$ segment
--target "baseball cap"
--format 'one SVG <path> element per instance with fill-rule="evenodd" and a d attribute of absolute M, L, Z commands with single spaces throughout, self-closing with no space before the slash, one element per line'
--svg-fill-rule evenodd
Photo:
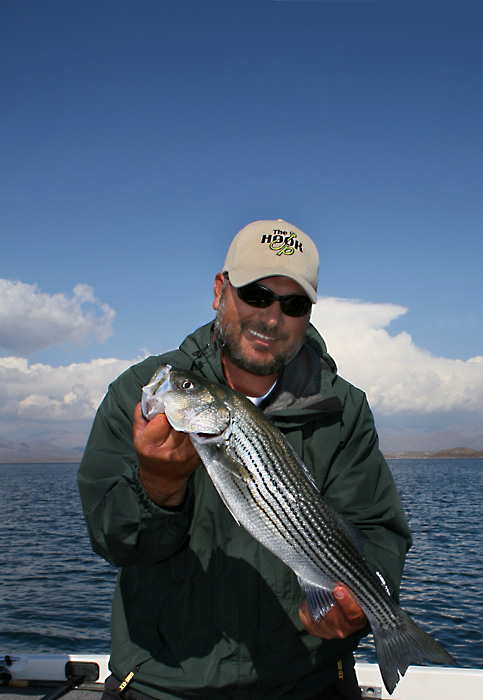
<path fill-rule="evenodd" d="M 314 304 L 317 300 L 317 288 L 319 261 L 318 251 L 310 237 L 298 228 L 281 219 L 276 220 L 262 220 L 251 223 L 238 232 L 230 245 L 222 271 L 229 273 L 230 281 L 235 287 L 240 287 L 263 278 L 273 276 L 285 276 L 297 281 Z"/>

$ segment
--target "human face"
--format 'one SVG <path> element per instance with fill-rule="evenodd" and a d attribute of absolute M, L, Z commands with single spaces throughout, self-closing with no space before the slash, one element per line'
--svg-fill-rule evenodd
<path fill-rule="evenodd" d="M 238 296 L 236 289 L 229 283 L 223 288 L 225 277 L 219 273 L 215 280 L 215 300 L 213 306 L 217 313 L 215 324 L 215 333 L 222 346 L 223 355 L 238 367 L 255 375 L 266 376 L 279 373 L 283 368 L 298 352 L 304 341 L 310 313 L 300 317 L 287 316 L 281 311 L 280 302 L 276 301 L 265 309 L 256 308 L 245 303 Z M 290 278 L 278 276 L 261 279 L 259 283 L 281 296 L 289 294 L 304 294 L 302 287 Z"/>

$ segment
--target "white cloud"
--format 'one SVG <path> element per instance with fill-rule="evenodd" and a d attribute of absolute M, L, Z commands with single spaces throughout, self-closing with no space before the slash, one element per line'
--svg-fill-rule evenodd
<path fill-rule="evenodd" d="M 14 357 L 0 358 L 0 434 L 8 436 L 19 431 L 25 434 L 34 434 L 40 429 L 53 429 L 62 426 L 67 430 L 78 430 L 81 424 L 84 430 L 93 420 L 94 414 L 107 389 L 109 383 L 135 361 L 130 360 L 108 359 L 96 359 L 86 363 L 75 363 L 65 366 L 55 367 L 38 363 L 30 365 L 26 359 Z"/>
<path fill-rule="evenodd" d="M 70 297 L 62 293 L 48 294 L 41 291 L 37 286 L 0 278 L 0 349 L 18 356 L 27 356 L 36 351 L 59 345 L 67 346 L 84 344 L 93 341 L 104 342 L 110 337 L 115 313 L 108 305 L 100 302 L 94 295 L 93 289 L 85 284 L 76 284 Z"/>
<path fill-rule="evenodd" d="M 376 304 L 355 300 L 324 297 L 319 299 L 314 310 L 312 320 L 327 342 L 329 351 L 337 362 L 340 374 L 366 392 L 372 407 L 380 415 L 390 416 L 403 413 L 424 414 L 460 414 L 483 416 L 483 357 L 476 357 L 466 361 L 438 357 L 415 345 L 410 335 L 406 331 L 392 336 L 385 328 L 394 320 L 408 311 L 403 307 L 390 304 Z"/>
<path fill-rule="evenodd" d="M 391 322 L 406 313 L 405 308 L 391 304 L 375 304 L 348 299 L 320 298 L 315 308 L 312 320 L 327 342 L 329 351 L 338 363 L 340 374 L 366 392 L 379 424 L 382 418 L 389 425 L 401 425 L 401 418 L 409 415 L 414 423 L 425 416 L 433 416 L 433 423 L 483 424 L 483 357 L 476 357 L 466 362 L 435 356 L 416 346 L 408 332 L 391 335 L 387 329 Z M 64 436 L 71 432 L 81 432 L 87 436 L 95 411 L 107 389 L 109 383 L 128 367 L 139 360 L 102 359 L 56 367 L 39 363 L 30 363 L 24 357 L 0 357 L 0 434 L 13 440 L 54 431 L 61 431 Z"/>

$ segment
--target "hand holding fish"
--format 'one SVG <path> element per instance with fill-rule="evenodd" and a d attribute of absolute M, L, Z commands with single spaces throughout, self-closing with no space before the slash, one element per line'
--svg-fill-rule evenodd
<path fill-rule="evenodd" d="M 353 526 L 342 518 L 322 496 L 313 477 L 285 437 L 247 397 L 227 387 L 216 384 L 185 370 L 176 370 L 167 364 L 161 366 L 143 390 L 142 411 L 147 421 L 156 421 L 160 413 L 165 413 L 170 425 L 189 435 L 218 493 L 237 523 L 243 526 L 253 537 L 292 569 L 308 599 L 301 607 L 301 619 L 308 632 L 327 639 L 341 638 L 363 629 L 368 619 L 372 630 L 381 673 L 387 690 L 391 694 L 410 664 L 427 662 L 454 665 L 456 661 L 438 642 L 420 628 L 392 598 L 380 573 L 369 568 Z M 316 622 L 308 620 L 306 604 Z M 184 464 L 185 480 L 189 471 Z"/>
<path fill-rule="evenodd" d="M 139 403 L 135 408 L 133 427 L 133 435 L 134 447 L 139 460 L 140 470 L 140 476 L 149 497 L 158 505 L 171 507 L 180 505 L 184 500 L 189 475 L 195 470 L 200 463 L 200 459 L 188 435 L 173 430 L 169 424 L 165 415 L 161 414 L 149 422 L 145 421 L 141 412 L 141 407 Z"/>
<path fill-rule="evenodd" d="M 326 615 L 316 622 L 312 617 L 307 599 L 303 601 L 299 611 L 299 615 L 304 627 L 311 635 L 328 640 L 345 638 L 365 628 L 367 624 L 367 619 L 364 613 L 345 587 L 339 586 L 334 589 L 334 596 L 337 601 L 337 603 Z"/>

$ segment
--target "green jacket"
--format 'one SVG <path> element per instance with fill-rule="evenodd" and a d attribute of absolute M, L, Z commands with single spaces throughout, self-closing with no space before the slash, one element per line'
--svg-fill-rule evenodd
<path fill-rule="evenodd" d="M 219 497 L 202 465 L 191 477 L 187 499 L 180 509 L 165 510 L 148 499 L 139 476 L 132 438 L 132 416 L 143 387 L 160 364 L 167 362 L 175 367 L 191 369 L 208 378 L 224 384 L 220 351 L 211 341 L 211 323 L 188 337 L 178 350 L 147 359 L 126 371 L 112 384 L 97 413 L 78 475 L 80 491 L 90 537 L 95 551 L 119 569 L 112 616 L 111 671 L 121 680 L 134 668 L 132 687 L 156 698 L 234 698 L 267 700 L 286 697 L 303 699 L 335 680 L 342 665 L 353 663 L 352 653 L 361 636 L 325 643 L 304 631 L 297 614 L 303 596 L 293 572 L 237 525 Z M 397 596 L 405 555 L 410 545 L 410 534 L 390 471 L 379 450 L 374 421 L 364 394 L 339 376 L 324 343 L 313 327 L 309 327 L 305 346 L 284 371 L 263 410 L 284 433 L 315 477 L 324 498 L 368 536 L 363 550 L 369 565 L 381 572 L 393 594 Z"/>

